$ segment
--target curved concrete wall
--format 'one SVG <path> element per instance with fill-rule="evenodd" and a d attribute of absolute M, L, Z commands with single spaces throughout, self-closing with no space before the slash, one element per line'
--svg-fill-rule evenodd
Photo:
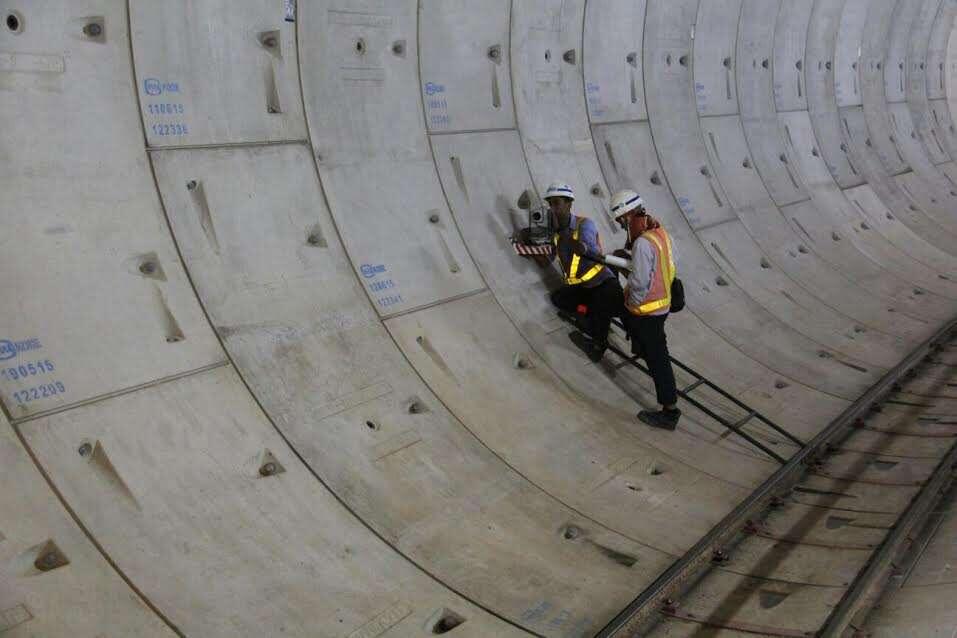
<path fill-rule="evenodd" d="M 2 502 L 13 515 L 0 523 L 0 633 L 12 635 L 231 635 L 419 636 L 457 624 L 455 636 L 591 636 L 777 466 L 690 407 L 673 435 L 638 426 L 633 414 L 654 402 L 650 381 L 628 368 L 588 362 L 570 343 L 546 296 L 559 277 L 513 254 L 508 238 L 525 220 L 517 202 L 559 178 L 574 185 L 578 210 L 598 221 L 607 246 L 624 242 L 606 216 L 608 195 L 621 187 L 637 188 L 676 239 L 689 308 L 668 321 L 672 353 L 799 436 L 809 438 L 957 310 L 956 0 L 418 0 L 273 0 L 1 2 L 0 99 L 5 303 L 0 308 Z M 786 457 L 795 448 L 776 433 L 753 423 L 748 430 Z M 735 419 L 742 412 L 718 395 L 700 394 L 711 409 Z M 783 565 L 809 586 L 827 584 L 805 569 Z"/>

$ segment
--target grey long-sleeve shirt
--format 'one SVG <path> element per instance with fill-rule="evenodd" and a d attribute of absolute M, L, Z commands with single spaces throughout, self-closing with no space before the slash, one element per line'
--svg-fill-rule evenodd
<path fill-rule="evenodd" d="M 632 246 L 632 264 L 627 283 L 629 296 L 627 301 L 630 306 L 640 306 L 650 290 L 657 267 L 658 257 L 657 249 L 651 241 L 643 237 L 639 237 Z M 672 238 L 671 243 L 673 261 L 677 272 L 678 263 L 674 240 Z M 653 316 L 668 314 L 668 310 L 664 309 L 649 314 Z"/>

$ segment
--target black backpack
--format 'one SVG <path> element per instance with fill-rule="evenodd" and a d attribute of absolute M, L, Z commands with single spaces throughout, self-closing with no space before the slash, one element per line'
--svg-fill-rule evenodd
<path fill-rule="evenodd" d="M 685 308 L 685 294 L 683 284 L 679 278 L 675 277 L 671 286 L 671 299 L 670 312 L 675 313 L 679 312 Z"/>

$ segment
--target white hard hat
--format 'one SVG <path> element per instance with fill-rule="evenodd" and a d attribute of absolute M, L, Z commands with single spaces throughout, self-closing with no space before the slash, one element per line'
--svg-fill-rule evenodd
<path fill-rule="evenodd" d="M 553 197 L 564 197 L 573 200 L 575 199 L 574 190 L 567 184 L 559 182 L 555 182 L 550 185 L 547 190 L 544 197 L 545 201 Z"/>
<path fill-rule="evenodd" d="M 609 214 L 613 221 L 643 205 L 643 200 L 637 192 L 630 190 L 622 190 L 615 193 L 611 198 Z"/>

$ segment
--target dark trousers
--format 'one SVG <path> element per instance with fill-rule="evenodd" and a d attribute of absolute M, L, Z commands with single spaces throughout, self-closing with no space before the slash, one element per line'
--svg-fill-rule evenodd
<path fill-rule="evenodd" d="M 586 332 L 596 341 L 600 343 L 606 343 L 611 321 L 614 316 L 622 316 L 624 305 L 623 292 L 617 278 L 610 278 L 593 288 L 586 288 L 583 284 L 573 285 L 566 285 L 552 292 L 550 296 L 552 303 L 561 310 L 572 315 L 577 313 L 578 306 L 583 305 L 588 307 L 586 318 L 587 328 Z"/>
<path fill-rule="evenodd" d="M 626 312 L 626 317 L 629 335 L 632 341 L 632 349 L 633 353 L 643 358 L 646 362 L 654 382 L 658 403 L 668 406 L 676 405 L 677 399 L 676 383 L 668 349 L 666 335 L 664 327 L 668 315 L 654 316 L 643 316 L 639 317 Z"/>

